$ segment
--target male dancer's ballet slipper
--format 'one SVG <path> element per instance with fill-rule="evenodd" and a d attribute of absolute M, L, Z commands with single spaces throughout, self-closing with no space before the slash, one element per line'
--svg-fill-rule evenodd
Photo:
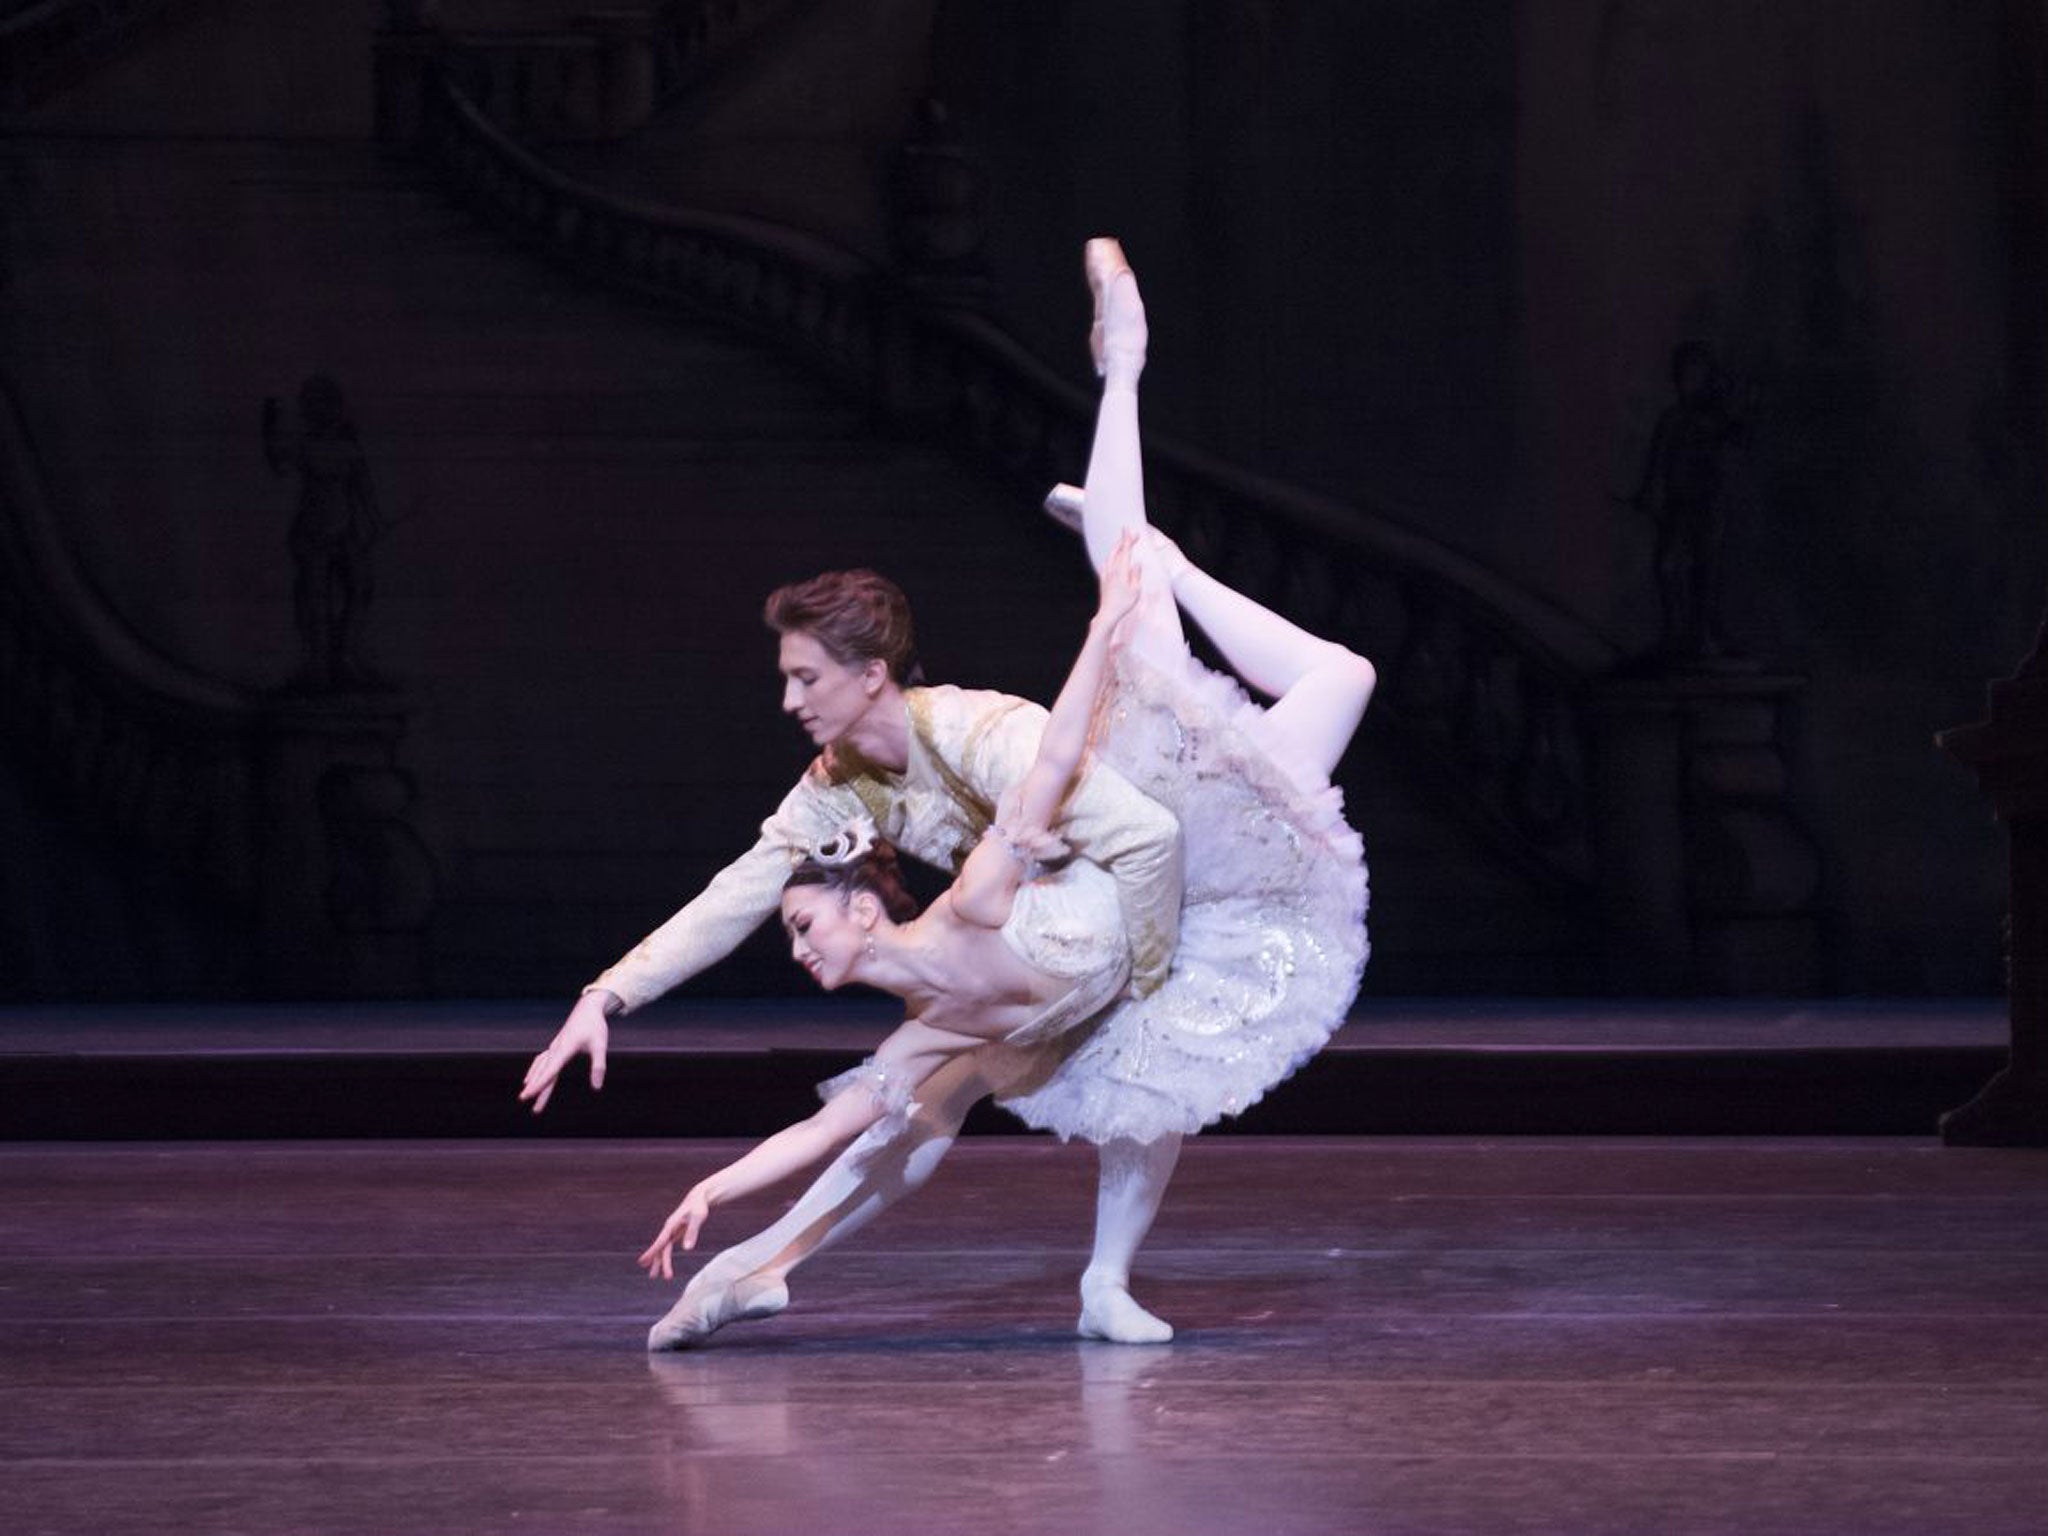
<path fill-rule="evenodd" d="M 1125 1286 L 1108 1283 L 1084 1284 L 1082 1290 L 1083 1304 L 1076 1330 L 1082 1338 L 1125 1344 L 1163 1344 L 1174 1339 L 1173 1327 L 1137 1303 Z"/>
<path fill-rule="evenodd" d="M 747 1275 L 728 1281 L 713 1276 L 713 1266 L 708 1266 L 693 1278 L 671 1310 L 649 1330 L 647 1348 L 652 1352 L 696 1347 L 728 1323 L 769 1317 L 788 1307 L 789 1293 L 785 1281 L 775 1276 Z"/>
<path fill-rule="evenodd" d="M 1096 373 L 1107 378 L 1113 368 L 1119 377 L 1134 381 L 1145 365 L 1148 332 L 1143 304 L 1138 294 L 1134 275 L 1117 239 L 1099 237 L 1088 240 L 1084 248 L 1084 271 L 1094 302 L 1094 317 L 1090 333 L 1090 347 Z"/>

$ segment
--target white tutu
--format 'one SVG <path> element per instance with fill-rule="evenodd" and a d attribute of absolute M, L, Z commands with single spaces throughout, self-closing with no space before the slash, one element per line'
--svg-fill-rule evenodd
<path fill-rule="evenodd" d="M 1089 1037 L 1041 1088 L 1003 1102 L 1030 1125 L 1099 1143 L 1120 1136 L 1148 1142 L 1170 1132 L 1191 1132 L 1251 1105 L 1316 1052 L 1342 1022 L 1356 994 L 1366 959 L 1367 876 L 1361 839 L 1343 820 L 1341 792 L 1324 782 L 1307 788 L 1274 757 L 1263 711 L 1232 681 L 1207 670 L 1184 651 L 1164 667 L 1125 652 L 1117 661 L 1096 750 L 1101 758 L 1178 816 L 1183 833 L 1185 881 L 1178 945 L 1169 977 L 1153 994 L 1110 1007 Z"/>

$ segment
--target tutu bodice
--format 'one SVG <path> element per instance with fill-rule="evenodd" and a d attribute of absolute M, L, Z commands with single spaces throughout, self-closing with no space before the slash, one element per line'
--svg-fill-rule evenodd
<path fill-rule="evenodd" d="M 1098 865 L 1076 858 L 1054 866 L 1037 868 L 1019 887 L 999 936 L 1015 955 L 1041 973 L 1072 980 L 1073 985 L 1002 1039 L 1007 1044 L 1026 1046 L 1042 1043 L 1090 1021 L 1125 991 L 1132 964 L 1115 880 Z M 820 1096 L 829 1099 L 850 1088 L 861 1087 L 875 1098 L 886 1119 L 899 1121 L 915 1107 L 914 1088 L 899 1072 L 872 1057 L 819 1085 Z"/>

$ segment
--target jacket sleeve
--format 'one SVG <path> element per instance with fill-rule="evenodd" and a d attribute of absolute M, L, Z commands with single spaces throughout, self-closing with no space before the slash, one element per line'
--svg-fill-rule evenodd
<path fill-rule="evenodd" d="M 701 892 L 586 987 L 585 992 L 603 988 L 621 998 L 624 1014 L 645 1005 L 732 952 L 762 921 L 777 910 L 794 852 L 828 836 L 859 810 L 858 799 L 829 785 L 815 765 L 762 825 L 755 845 L 717 874 Z"/>
<path fill-rule="evenodd" d="M 1176 944 L 1183 887 L 1181 833 L 1174 815 L 1109 766 L 1091 758 L 1084 764 L 1058 818 L 1057 831 L 1079 853 L 1105 868 L 1115 880 L 1132 955 L 1133 988 L 1142 996 L 1165 980 Z M 1004 791 L 1021 781 L 1035 757 L 1047 714 L 1038 705 L 1012 700 L 1013 706 L 980 725 L 969 737 L 962 770 L 994 803 Z"/>

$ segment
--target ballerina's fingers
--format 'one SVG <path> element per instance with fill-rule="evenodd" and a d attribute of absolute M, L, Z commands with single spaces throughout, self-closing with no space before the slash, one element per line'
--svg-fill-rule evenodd
<path fill-rule="evenodd" d="M 647 1271 L 650 1279 L 673 1279 L 672 1262 L 673 1242 L 669 1235 L 669 1227 L 665 1227 L 653 1243 L 641 1254 L 636 1262 Z"/>
<path fill-rule="evenodd" d="M 1071 851 L 1070 845 L 1047 827 L 1028 827 L 1011 831 L 1008 838 L 1009 845 L 1013 852 L 1028 860 L 1045 863 L 1063 858 Z"/>
<path fill-rule="evenodd" d="M 1100 579 L 1100 614 L 1111 623 L 1119 622 L 1135 609 L 1143 595 L 1145 566 L 1141 549 L 1134 531 L 1126 530 L 1119 538 L 1101 572 Z"/>
<path fill-rule="evenodd" d="M 694 1249 L 699 1232 L 710 1211 L 708 1200 L 699 1189 L 693 1189 L 666 1221 L 654 1240 L 636 1262 L 648 1270 L 650 1278 L 673 1279 L 673 1252 L 678 1243 L 686 1251 Z"/>

